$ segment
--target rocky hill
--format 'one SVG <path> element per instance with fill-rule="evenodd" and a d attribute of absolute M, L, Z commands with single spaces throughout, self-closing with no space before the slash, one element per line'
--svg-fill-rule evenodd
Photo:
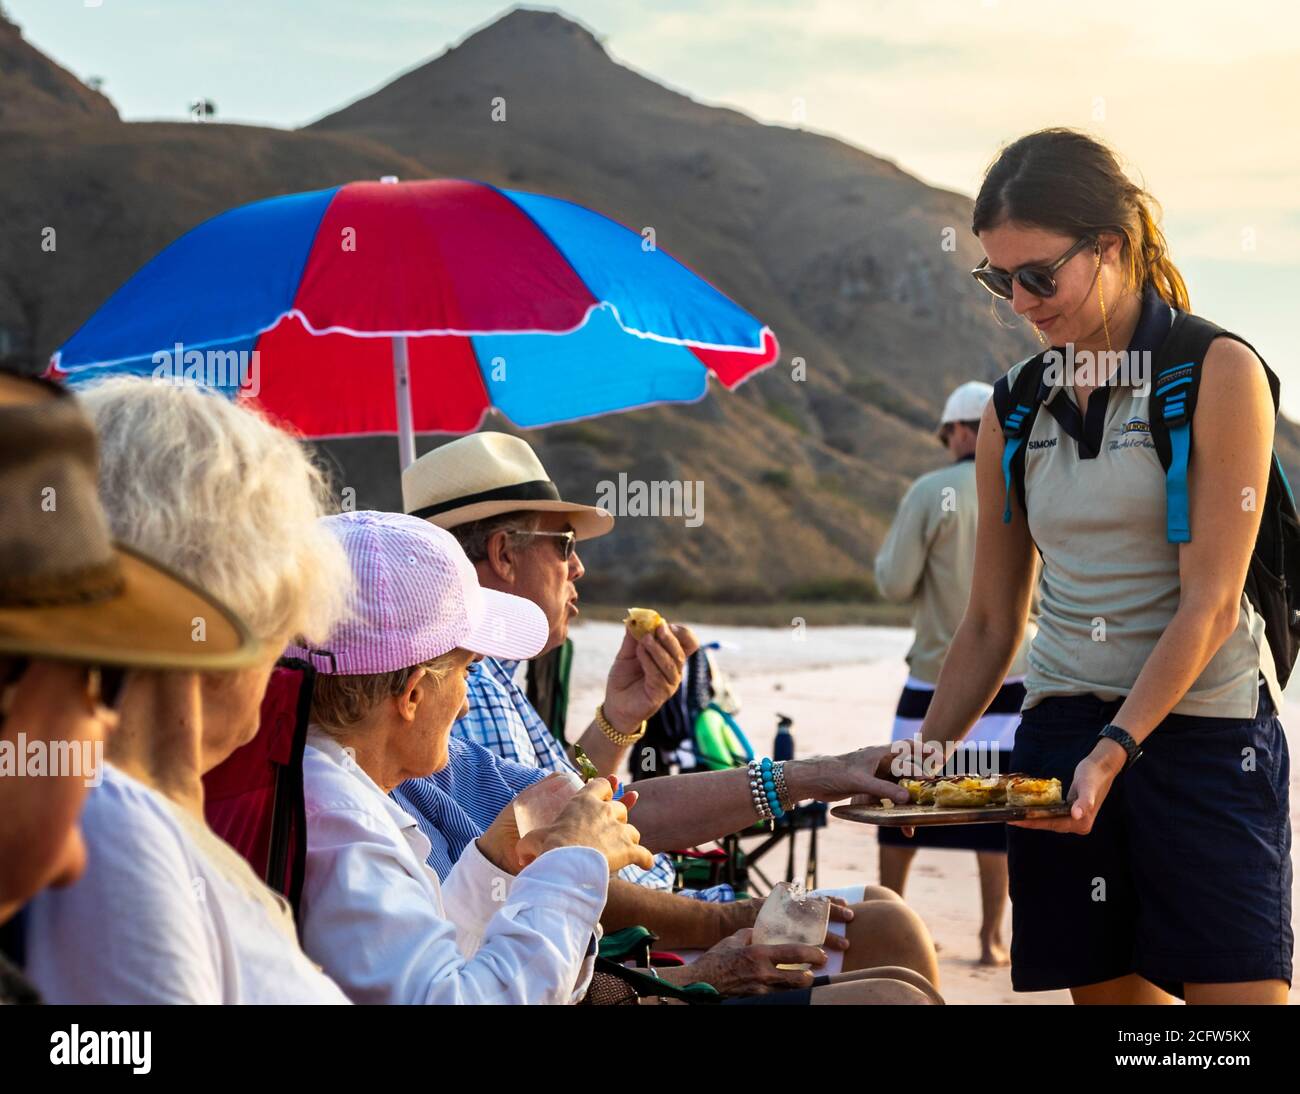
<path fill-rule="evenodd" d="M 573 198 L 636 228 L 654 227 L 658 245 L 710 280 L 777 331 L 783 360 L 732 394 L 718 388 L 701 404 L 651 409 L 528 433 L 566 495 L 593 501 L 602 479 L 697 480 L 705 484 L 704 522 L 688 528 L 682 518 L 628 518 L 586 552 L 588 596 L 615 599 L 627 596 L 759 598 L 838 594 L 863 588 L 871 559 L 907 481 L 943 461 L 932 432 L 946 391 L 965 378 L 993 379 L 1032 345 L 1024 330 L 1000 318 L 967 273 L 981 254 L 969 230 L 970 198 L 928 186 L 889 161 L 831 138 L 696 102 L 616 62 L 589 30 L 556 13 L 515 9 L 429 62 L 298 132 L 208 123 L 122 123 L 109 103 L 26 44 L 12 25 L 0 22 L 0 348 L 35 365 L 45 359 L 136 267 L 190 226 L 236 203 L 363 178 L 458 176 Z M 362 505 L 398 505 L 395 444 L 367 438 L 324 446 Z M 1288 423 L 1281 445 L 1287 463 L 1300 467 L 1295 427 Z M 55 252 L 40 247 L 45 227 L 58 231 Z M 511 429 L 499 418 L 485 428 Z"/>

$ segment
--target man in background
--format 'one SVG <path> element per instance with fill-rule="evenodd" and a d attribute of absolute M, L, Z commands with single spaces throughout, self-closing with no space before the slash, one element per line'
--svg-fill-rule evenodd
<path fill-rule="evenodd" d="M 875 563 L 875 582 L 886 600 L 912 604 L 915 639 L 906 657 L 910 673 L 897 707 L 892 740 L 907 740 L 919 733 L 948 648 L 965 612 L 972 580 L 978 519 L 975 455 L 980 419 L 993 390 L 989 384 L 971 380 L 955 389 L 945 404 L 937 434 L 952 462 L 918 478 L 907 491 Z M 977 854 L 982 899 L 981 964 L 1004 966 L 1010 961 L 1003 935 L 1008 889 L 1005 826 L 1000 824 L 921 826 L 910 839 L 894 828 L 880 828 L 880 884 L 902 895 L 918 847 L 970 850 Z M 1009 772 L 1015 731 L 1025 694 L 1023 684 L 1027 649 L 1037 628 L 1031 620 L 1006 680 L 988 708 L 963 741 L 967 753 L 964 773 Z"/>

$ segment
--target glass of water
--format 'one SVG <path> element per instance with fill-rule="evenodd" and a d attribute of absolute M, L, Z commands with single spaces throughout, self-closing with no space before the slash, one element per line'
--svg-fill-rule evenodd
<path fill-rule="evenodd" d="M 802 944 L 820 946 L 824 943 L 828 926 L 830 901 L 828 897 L 808 894 L 800 883 L 781 882 L 777 884 L 767 896 L 755 922 L 751 942 L 756 945 Z M 783 969 L 809 969 L 807 962 L 793 965 L 778 965 Z"/>

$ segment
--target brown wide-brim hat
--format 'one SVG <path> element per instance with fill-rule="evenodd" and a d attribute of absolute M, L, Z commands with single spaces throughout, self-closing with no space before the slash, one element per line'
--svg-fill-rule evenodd
<path fill-rule="evenodd" d="M 606 535 L 614 526 L 614 516 L 603 508 L 564 500 L 530 445 L 520 438 L 497 432 L 482 432 L 465 436 L 424 454 L 402 472 L 403 505 L 407 513 L 427 520 L 445 530 L 507 512 L 532 511 L 565 513 L 579 541 Z"/>
<path fill-rule="evenodd" d="M 97 495 L 97 458 L 93 427 L 74 399 L 52 384 L 0 373 L 0 653 L 115 666 L 226 671 L 247 666 L 261 659 L 264 651 L 241 620 L 214 597 L 161 564 L 113 541 Z"/>

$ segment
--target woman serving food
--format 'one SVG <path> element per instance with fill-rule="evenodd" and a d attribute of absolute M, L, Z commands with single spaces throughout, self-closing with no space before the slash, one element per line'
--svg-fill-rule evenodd
<path fill-rule="evenodd" d="M 1025 629 L 1037 550 L 1043 561 L 1037 634 L 1033 641 L 1011 768 L 1039 779 L 1060 778 L 1072 807 L 1067 817 L 1016 822 L 1009 835 L 1013 987 L 1020 992 L 1069 988 L 1076 1003 L 1157 1003 L 1181 994 L 1190 1003 L 1285 1003 L 1290 979 L 1293 947 L 1287 743 L 1276 714 L 1281 694 L 1263 618 L 1244 590 L 1267 493 L 1275 410 L 1266 367 L 1246 343 L 1191 316 L 1187 290 L 1152 215 L 1150 197 L 1125 176 L 1111 151 L 1085 134 L 1057 128 L 1030 134 L 1004 149 L 987 173 L 975 204 L 972 227 L 987 254 L 973 276 L 1033 325 L 1042 343 L 1060 351 L 1021 362 L 1001 380 L 981 422 L 976 459 L 980 518 L 971 599 L 943 666 L 921 731 L 924 741 L 956 741 L 967 732 L 1001 686 Z M 1200 349 L 1167 362 L 1175 332 L 1206 330 Z M 1195 417 L 1167 389 L 1187 384 Z M 1043 371 L 1035 383 L 1017 383 L 1026 368 Z"/>

